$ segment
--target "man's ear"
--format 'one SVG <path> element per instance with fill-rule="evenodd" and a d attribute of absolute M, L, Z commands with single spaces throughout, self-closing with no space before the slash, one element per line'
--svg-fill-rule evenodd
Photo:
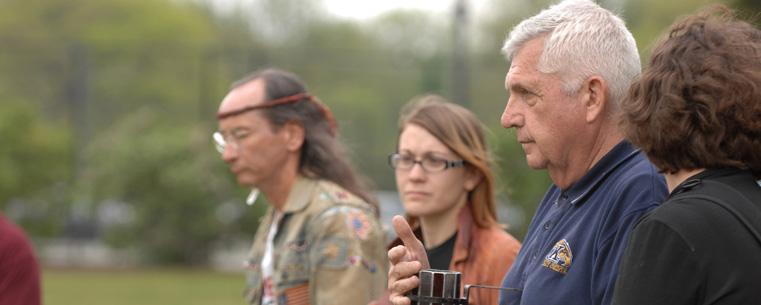
<path fill-rule="evenodd" d="M 582 88 L 583 99 L 582 103 L 586 113 L 586 122 L 591 123 L 597 120 L 603 116 L 609 100 L 607 89 L 607 84 L 603 78 L 599 76 L 593 76 L 586 80 Z"/>
<path fill-rule="evenodd" d="M 281 128 L 280 132 L 284 138 L 286 147 L 287 150 L 293 152 L 298 151 L 303 145 L 305 137 L 305 130 L 302 124 L 296 121 L 292 120 L 285 123 Z"/>

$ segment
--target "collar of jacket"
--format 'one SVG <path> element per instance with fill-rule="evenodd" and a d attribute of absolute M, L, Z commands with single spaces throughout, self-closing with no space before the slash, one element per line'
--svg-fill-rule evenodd
<path fill-rule="evenodd" d="M 282 211 L 283 214 L 294 213 L 304 210 L 308 204 L 313 192 L 316 188 L 318 181 L 299 175 L 293 185 L 287 199 Z"/>
<path fill-rule="evenodd" d="M 470 203 L 468 202 L 460 212 L 458 215 L 458 234 L 450 266 L 458 262 L 466 260 L 470 251 L 468 251 L 471 245 L 472 235 L 476 225 L 473 216 Z"/>

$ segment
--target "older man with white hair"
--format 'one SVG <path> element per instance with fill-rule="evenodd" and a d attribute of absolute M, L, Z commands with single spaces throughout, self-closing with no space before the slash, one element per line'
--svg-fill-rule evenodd
<path fill-rule="evenodd" d="M 518 289 L 501 291 L 499 305 L 520 304 L 609 304 L 630 229 L 638 219 L 662 203 L 668 194 L 664 178 L 642 153 L 625 141 L 617 125 L 614 115 L 632 80 L 641 73 L 640 61 L 635 41 L 621 18 L 589 0 L 567 0 L 523 21 L 512 30 L 502 50 L 511 65 L 504 83 L 511 95 L 502 117 L 502 125 L 506 128 L 514 128 L 532 169 L 547 170 L 554 182 L 539 205 L 519 254 L 503 280 L 502 287 Z M 413 274 L 429 266 L 413 239 L 407 238 L 405 246 L 392 249 L 388 253 L 392 266 L 389 273 L 389 287 L 393 304 L 410 304 L 404 293 L 418 285 L 419 281 Z M 394 223 L 399 236 L 410 236 L 402 223 Z"/>

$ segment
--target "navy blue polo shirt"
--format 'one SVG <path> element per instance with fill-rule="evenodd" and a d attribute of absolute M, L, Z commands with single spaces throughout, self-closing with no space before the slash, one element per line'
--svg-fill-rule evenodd
<path fill-rule="evenodd" d="M 503 280 L 502 287 L 521 288 L 523 292 L 501 291 L 499 304 L 535 304 L 539 305 L 566 304 L 591 305 L 596 304 L 610 304 L 621 259 L 626 246 L 629 231 L 638 219 L 656 207 L 666 199 L 668 192 L 664 176 L 649 162 L 644 154 L 634 148 L 627 141 L 622 141 L 609 152 L 569 189 L 563 190 L 552 184 L 538 208 L 518 256 Z"/>

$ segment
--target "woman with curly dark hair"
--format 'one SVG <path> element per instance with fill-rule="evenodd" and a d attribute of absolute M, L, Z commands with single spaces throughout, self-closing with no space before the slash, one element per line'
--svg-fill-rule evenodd
<path fill-rule="evenodd" d="M 648 157 L 665 175 L 670 192 L 668 199 L 659 207 L 641 219 L 632 229 L 615 289 L 613 304 L 758 304 L 761 299 L 761 265 L 757 261 L 761 251 L 761 190 L 756 181 L 761 177 L 761 31 L 748 23 L 735 19 L 728 8 L 716 6 L 677 22 L 670 29 L 667 36 L 653 49 L 647 70 L 632 86 L 621 106 L 621 121 L 626 138 L 644 151 Z"/>

